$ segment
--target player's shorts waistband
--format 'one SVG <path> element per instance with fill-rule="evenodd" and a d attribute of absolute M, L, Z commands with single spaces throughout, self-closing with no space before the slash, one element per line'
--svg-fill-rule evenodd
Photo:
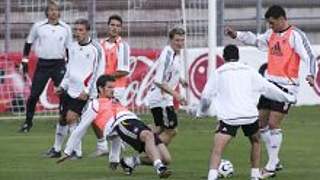
<path fill-rule="evenodd" d="M 53 62 L 51 61 L 57 62 L 61 62 L 59 61 L 64 62 L 66 61 L 63 59 L 48 59 L 44 58 L 40 58 L 38 59 L 40 63 L 40 61 L 45 62 L 50 62 L 48 61 Z"/>
<path fill-rule="evenodd" d="M 290 91 L 286 88 L 282 86 L 275 82 L 268 80 L 275 85 L 283 91 L 287 93 Z"/>

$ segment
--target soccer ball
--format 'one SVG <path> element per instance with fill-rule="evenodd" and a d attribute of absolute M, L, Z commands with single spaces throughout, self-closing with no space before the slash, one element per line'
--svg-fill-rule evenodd
<path fill-rule="evenodd" d="M 219 165 L 218 171 L 219 177 L 220 178 L 227 178 L 233 176 L 234 172 L 233 164 L 228 160 L 222 159 Z"/>

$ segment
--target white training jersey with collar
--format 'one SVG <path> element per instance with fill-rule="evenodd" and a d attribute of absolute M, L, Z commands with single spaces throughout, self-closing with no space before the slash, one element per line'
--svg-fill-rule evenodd
<path fill-rule="evenodd" d="M 104 73 L 105 61 L 105 57 L 102 48 L 99 43 L 91 39 L 90 42 L 84 45 L 81 45 L 77 42 L 72 43 L 69 50 L 69 60 L 67 64 L 67 70 L 61 83 L 60 87 L 67 91 L 68 94 L 73 98 L 78 98 L 81 92 L 85 92 L 89 94 L 90 98 L 94 98 L 97 96 L 97 92 L 95 83 L 99 76 Z"/>
<path fill-rule="evenodd" d="M 171 89 L 175 90 L 179 84 L 179 80 L 181 76 L 180 67 L 182 65 L 181 60 L 181 53 L 179 54 L 175 54 L 174 50 L 168 45 L 163 49 L 159 58 L 156 63 L 157 68 L 156 69 L 156 73 L 154 78 L 154 82 L 160 84 L 166 83 Z M 173 99 L 172 95 L 169 94 L 160 89 L 160 88 L 153 83 L 149 91 L 148 90 L 147 101 L 150 108 L 158 107 L 173 106 Z"/>
<path fill-rule="evenodd" d="M 35 49 L 36 54 L 39 58 L 48 59 L 65 59 L 66 55 L 66 49 L 71 45 L 72 41 L 72 34 L 71 27 L 63 21 L 59 20 L 57 24 L 53 25 L 48 23 L 48 19 L 45 19 L 34 24 L 31 29 L 26 41 L 28 43 L 35 43 L 34 49 Z"/>
<path fill-rule="evenodd" d="M 218 120 L 221 120 L 227 124 L 234 125 L 240 125 L 249 124 L 254 122 L 258 119 L 257 101 L 260 95 L 262 94 L 267 97 L 282 102 L 295 102 L 295 97 L 284 92 L 261 76 L 259 73 L 249 66 L 239 62 L 228 62 L 221 66 L 211 74 L 207 83 L 206 84 L 202 94 L 200 103 L 199 114 L 205 114 L 211 103 L 214 103 L 216 109 Z"/>

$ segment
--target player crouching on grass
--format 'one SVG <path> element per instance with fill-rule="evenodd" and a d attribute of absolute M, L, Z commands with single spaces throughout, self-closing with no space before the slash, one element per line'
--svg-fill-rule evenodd
<path fill-rule="evenodd" d="M 116 136 L 116 138 L 112 138 L 113 142 L 112 145 L 121 149 L 121 140 L 132 146 L 137 152 L 145 152 L 150 162 L 152 162 L 157 174 L 161 178 L 168 178 L 172 173 L 165 164 L 167 164 L 172 160 L 169 152 L 165 145 L 161 141 L 158 136 L 151 131 L 134 113 L 128 110 L 113 96 L 115 79 L 111 76 L 107 75 L 103 75 L 98 78 L 96 84 L 99 96 L 98 98 L 90 101 L 87 106 L 81 117 L 81 122 L 73 132 L 69 138 L 63 156 L 56 163 L 60 163 L 70 158 L 74 149 L 81 140 L 89 126 L 93 124 L 103 132 L 105 137 Z M 117 165 L 112 164 L 111 168 L 116 169 Z M 127 166 L 128 169 L 132 171 L 134 169 Z"/>

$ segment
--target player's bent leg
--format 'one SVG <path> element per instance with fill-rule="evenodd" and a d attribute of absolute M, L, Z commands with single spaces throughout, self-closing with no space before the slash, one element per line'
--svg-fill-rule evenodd
<path fill-rule="evenodd" d="M 170 153 L 168 149 L 165 145 L 166 144 L 160 143 L 162 144 L 158 144 L 157 147 L 158 148 L 160 153 L 161 159 L 162 160 L 164 164 L 169 165 L 171 163 L 172 159 Z"/>
<path fill-rule="evenodd" d="M 159 137 L 164 144 L 168 146 L 171 142 L 173 138 L 177 135 L 178 131 L 175 127 L 175 129 L 166 129 L 168 128 L 164 129 L 161 133 L 160 135 L 159 133 Z"/>
<path fill-rule="evenodd" d="M 156 145 L 155 140 L 154 134 L 149 130 L 144 130 L 140 132 L 139 138 L 140 140 L 145 143 L 145 151 L 151 160 L 152 158 L 154 168 L 155 168 L 157 173 L 160 178 L 168 178 L 172 173 L 163 163 L 161 160 L 160 152 Z"/>

